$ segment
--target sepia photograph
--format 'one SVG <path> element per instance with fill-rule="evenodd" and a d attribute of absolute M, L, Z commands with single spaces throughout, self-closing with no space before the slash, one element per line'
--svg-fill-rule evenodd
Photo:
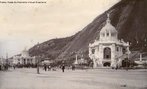
<path fill-rule="evenodd" d="M 147 89 L 147 0 L 0 0 L 0 89 Z"/>

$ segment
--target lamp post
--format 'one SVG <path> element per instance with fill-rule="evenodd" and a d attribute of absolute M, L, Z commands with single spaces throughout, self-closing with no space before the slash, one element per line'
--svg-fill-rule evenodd
<path fill-rule="evenodd" d="M 129 64 L 128 66 L 129 60 L 129 56 L 131 52 L 130 53 L 129 48 L 127 48 L 127 55 L 126 66 L 126 70 L 128 70 Z"/>
<path fill-rule="evenodd" d="M 9 62 L 8 57 L 8 53 L 6 53 L 6 57 L 5 62 L 6 70 L 8 70 Z"/>
<path fill-rule="evenodd" d="M 40 74 L 39 69 L 39 58 L 41 57 L 37 56 L 36 60 L 37 58 L 37 74 Z M 39 43 L 37 44 L 38 46 L 37 47 L 39 51 Z"/>
<path fill-rule="evenodd" d="M 37 74 L 40 74 L 39 69 L 39 57 L 37 57 Z"/>

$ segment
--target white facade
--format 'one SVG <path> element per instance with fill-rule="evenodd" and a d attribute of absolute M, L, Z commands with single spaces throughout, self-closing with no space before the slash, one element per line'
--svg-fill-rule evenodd
<path fill-rule="evenodd" d="M 25 51 L 24 49 L 20 55 L 18 55 L 14 56 L 13 59 L 13 64 L 20 64 L 24 65 L 29 64 L 36 64 L 36 62 L 35 57 L 30 57 L 28 52 L 25 48 Z"/>
<path fill-rule="evenodd" d="M 4 58 L 0 58 L 0 65 L 6 64 L 6 59 Z"/>
<path fill-rule="evenodd" d="M 94 40 L 96 41 L 94 43 L 90 43 L 89 46 L 89 56 L 93 61 L 93 66 L 94 68 L 99 67 L 103 67 L 110 66 L 112 67 L 121 66 L 121 61 L 124 60 L 120 57 L 126 54 L 130 53 L 129 49 L 129 45 L 128 41 L 127 43 L 122 40 L 118 40 L 118 33 L 114 26 L 111 25 L 111 20 L 110 22 L 109 13 L 107 16 L 107 20 L 105 26 L 101 29 L 100 33 L 99 37 L 100 36 L 98 40 Z"/>

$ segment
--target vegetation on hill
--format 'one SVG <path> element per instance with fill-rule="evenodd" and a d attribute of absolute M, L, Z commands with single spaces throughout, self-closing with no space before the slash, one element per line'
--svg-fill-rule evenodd
<path fill-rule="evenodd" d="M 131 51 L 134 51 L 147 52 L 147 0 L 123 0 L 118 3 L 102 14 L 97 17 L 89 24 L 86 27 L 76 34 L 70 37 L 65 38 L 53 39 L 42 43 L 33 47 L 29 50 L 29 52 L 31 56 L 42 55 L 51 59 L 58 59 L 56 60 L 62 59 L 66 59 L 73 60 L 74 57 L 75 59 L 75 54 L 79 54 L 79 56 L 83 54 L 85 58 L 89 59 L 88 58 L 88 47 L 89 43 L 93 42 L 94 40 L 99 38 L 99 32 L 104 25 L 107 17 L 106 14 L 109 13 L 110 13 L 110 17 L 112 25 L 116 27 L 116 29 L 118 32 L 119 39 L 124 39 L 124 41 L 129 42 L 130 42 L 130 47 Z"/>

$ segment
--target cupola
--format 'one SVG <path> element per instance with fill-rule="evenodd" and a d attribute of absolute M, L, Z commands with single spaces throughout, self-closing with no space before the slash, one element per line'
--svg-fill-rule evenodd
<path fill-rule="evenodd" d="M 100 40 L 112 40 L 117 39 L 117 34 L 118 34 L 116 29 L 115 28 L 111 23 L 110 17 L 108 13 L 107 16 L 107 18 L 105 26 L 101 29 L 100 34 Z"/>

